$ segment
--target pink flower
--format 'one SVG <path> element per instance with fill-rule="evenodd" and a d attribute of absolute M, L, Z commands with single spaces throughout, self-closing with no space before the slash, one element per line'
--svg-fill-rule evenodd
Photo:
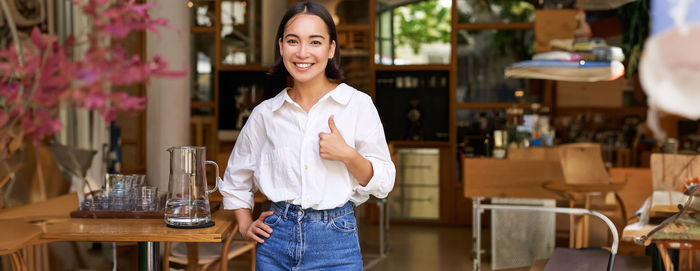
<path fill-rule="evenodd" d="M 150 61 L 142 61 L 140 56 L 135 55 L 131 56 L 120 44 L 120 40 L 133 31 L 151 31 L 157 34 L 157 27 L 167 27 L 167 20 L 150 18 L 147 11 L 153 6 L 149 4 L 136 4 L 134 0 L 73 0 L 92 21 L 92 31 L 87 36 L 89 47 L 83 57 L 74 61 L 70 53 L 75 42 L 75 37 L 69 37 L 62 45 L 55 36 L 43 34 L 36 28 L 32 30 L 29 44 L 23 44 L 24 64 L 20 66 L 15 45 L 0 51 L 0 94 L 2 98 L 0 105 L 0 159 L 6 158 L 10 153 L 8 146 L 18 131 L 27 139 L 37 143 L 61 129 L 61 124 L 58 116 L 59 106 L 62 101 L 99 112 L 106 122 L 116 119 L 118 112 L 135 113 L 144 110 L 146 106 L 146 98 L 130 96 L 123 92 L 110 91 L 104 87 L 116 87 L 145 83 L 152 77 L 168 77 L 186 75 L 181 71 L 169 71 L 165 60 L 157 56 Z M 102 42 L 105 37 L 112 39 L 109 43 Z"/>
<path fill-rule="evenodd" d="M 88 109 L 97 109 L 103 107 L 105 104 L 105 98 L 104 93 L 100 92 L 95 92 L 85 98 L 84 103 L 83 105 Z"/>
<path fill-rule="evenodd" d="M 4 110 L 0 110 L 0 127 L 4 127 L 9 119 L 9 115 L 4 112 Z"/>

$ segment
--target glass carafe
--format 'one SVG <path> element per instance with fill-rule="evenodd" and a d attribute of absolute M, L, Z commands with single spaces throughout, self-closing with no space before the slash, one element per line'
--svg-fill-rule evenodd
<path fill-rule="evenodd" d="M 215 162 L 206 160 L 206 151 L 205 147 L 197 146 L 181 146 L 179 147 L 172 147 L 166 150 L 170 152 L 170 167 L 168 191 L 164 217 L 167 225 L 178 227 L 197 227 L 208 223 L 211 218 L 210 208 L 208 194 L 216 190 L 221 179 L 219 177 L 219 167 Z M 213 189 L 207 191 L 207 185 L 205 165 L 214 165 L 216 170 L 216 176 L 217 180 L 216 185 Z"/>

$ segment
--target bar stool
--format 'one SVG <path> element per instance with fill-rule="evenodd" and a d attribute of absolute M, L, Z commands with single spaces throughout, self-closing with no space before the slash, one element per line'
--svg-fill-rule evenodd
<path fill-rule="evenodd" d="M 0 255 L 11 255 L 13 270 L 19 271 L 23 271 L 27 270 L 27 265 L 21 254 L 21 249 L 25 247 L 38 238 L 42 234 L 42 230 L 38 226 L 32 225 L 20 220 L 9 220 L 7 221 L 0 221 L 0 226 L 3 230 L 0 231 Z"/>

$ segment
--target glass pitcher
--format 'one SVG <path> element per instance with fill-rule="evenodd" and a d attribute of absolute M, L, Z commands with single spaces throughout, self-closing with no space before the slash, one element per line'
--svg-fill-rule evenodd
<path fill-rule="evenodd" d="M 168 190 L 164 217 L 167 225 L 179 227 L 195 227 L 200 226 L 209 222 L 211 217 L 208 195 L 216 190 L 221 179 L 219 177 L 219 168 L 216 162 L 205 160 L 206 152 L 205 147 L 199 146 L 181 146 L 179 147 L 172 147 L 166 150 L 170 152 L 170 166 Z M 216 175 L 217 181 L 215 186 L 212 190 L 207 190 L 207 185 L 205 165 L 214 165 L 216 170 Z"/>

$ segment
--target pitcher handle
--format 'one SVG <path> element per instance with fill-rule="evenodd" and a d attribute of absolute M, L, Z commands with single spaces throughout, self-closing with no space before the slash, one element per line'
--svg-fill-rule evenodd
<path fill-rule="evenodd" d="M 217 163 L 213 161 L 209 160 L 208 159 L 205 163 L 208 165 L 214 165 L 216 170 L 216 180 L 214 188 L 210 190 L 207 190 L 207 194 L 209 194 L 217 190 L 220 182 L 223 182 L 221 178 L 219 176 L 219 168 Z"/>

